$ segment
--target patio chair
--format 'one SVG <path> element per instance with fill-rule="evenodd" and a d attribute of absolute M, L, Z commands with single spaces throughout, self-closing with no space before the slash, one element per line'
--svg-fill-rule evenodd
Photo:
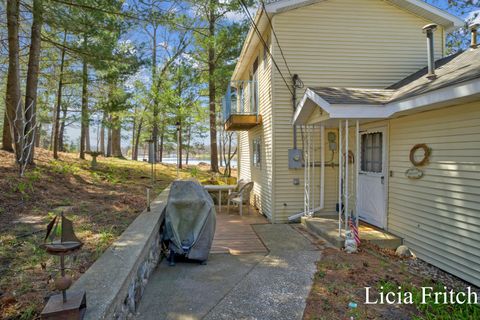
<path fill-rule="evenodd" d="M 239 179 L 237 182 L 235 189 L 230 193 L 238 193 L 243 186 L 247 183 L 244 179 Z"/>
<path fill-rule="evenodd" d="M 250 195 L 254 185 L 254 182 L 250 182 L 243 185 L 238 192 L 234 192 L 232 193 L 228 196 L 227 205 L 227 213 L 229 213 L 230 205 L 230 203 L 232 203 L 239 206 L 240 215 L 242 216 L 243 214 L 243 205 L 246 203 L 248 206 L 248 213 L 250 213 L 250 208 L 249 204 L 250 200 Z"/>
<path fill-rule="evenodd" d="M 229 191 L 228 196 L 232 198 L 237 197 L 241 188 L 250 181 L 246 181 L 243 179 L 239 179 L 234 189 L 230 190 Z"/>

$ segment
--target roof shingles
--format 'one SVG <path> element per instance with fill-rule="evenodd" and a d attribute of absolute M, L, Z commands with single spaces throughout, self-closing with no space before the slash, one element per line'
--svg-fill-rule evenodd
<path fill-rule="evenodd" d="M 436 78 L 431 80 L 426 77 L 427 73 L 427 68 L 422 69 L 387 88 L 383 89 L 348 88 L 328 87 L 309 88 L 325 100 L 331 104 L 353 104 L 382 105 L 394 101 L 401 100 L 457 84 L 475 79 L 480 78 L 480 48 L 473 50 L 468 50 L 436 61 Z"/>

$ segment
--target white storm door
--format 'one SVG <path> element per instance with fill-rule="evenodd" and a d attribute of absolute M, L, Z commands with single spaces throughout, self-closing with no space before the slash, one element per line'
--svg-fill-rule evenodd
<path fill-rule="evenodd" d="M 386 228 L 386 201 L 387 197 L 386 178 L 386 153 L 387 147 L 386 138 L 386 127 L 370 129 L 361 133 L 360 140 L 360 159 L 359 182 L 358 209 L 359 217 L 366 222 L 381 228 Z"/>

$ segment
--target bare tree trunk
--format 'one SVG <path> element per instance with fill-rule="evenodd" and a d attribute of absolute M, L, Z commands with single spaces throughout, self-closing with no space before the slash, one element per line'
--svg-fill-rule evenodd
<path fill-rule="evenodd" d="M 131 156 L 132 160 L 137 160 L 135 154 L 135 147 L 136 133 L 137 121 L 136 117 L 138 112 L 138 109 L 135 105 L 134 109 L 134 113 L 132 125 L 132 131 L 131 150 Z"/>
<path fill-rule="evenodd" d="M 187 135 L 186 152 L 186 165 L 188 165 L 190 152 L 191 145 L 190 147 L 191 139 L 191 126 L 189 126 L 187 130 Z"/>
<path fill-rule="evenodd" d="M 106 155 L 107 157 L 111 157 L 112 155 L 112 132 L 111 125 L 109 125 L 107 131 L 107 150 Z M 112 116 L 108 115 L 108 123 L 111 124 L 111 117 Z"/>
<path fill-rule="evenodd" d="M 53 117 L 51 125 L 50 137 L 49 146 L 49 150 L 53 151 L 54 146 L 55 132 L 55 120 L 57 117 L 57 111 L 55 107 L 54 106 L 52 113 L 53 111 Z"/>
<path fill-rule="evenodd" d="M 164 129 L 163 127 L 161 133 L 160 137 L 159 152 L 159 156 L 158 161 L 161 162 L 163 161 L 164 142 Z"/>
<path fill-rule="evenodd" d="M 88 125 L 88 96 L 87 98 L 88 90 L 88 66 L 86 60 L 87 59 L 83 59 L 82 74 L 82 87 L 81 110 L 81 125 L 80 148 L 80 158 L 85 159 L 86 146 Z M 87 37 L 88 36 L 84 35 L 84 41 L 83 46 L 86 47 L 87 43 Z"/>
<path fill-rule="evenodd" d="M 12 139 L 8 117 L 6 112 L 5 110 L 4 117 L 3 125 L 2 142 L 2 149 L 9 152 L 14 152 Z"/>
<path fill-rule="evenodd" d="M 40 143 L 42 127 L 42 123 L 39 123 L 38 127 L 35 133 L 35 147 L 38 148 L 40 147 Z"/>
<path fill-rule="evenodd" d="M 233 132 L 227 134 L 228 142 L 228 155 L 225 159 L 225 168 L 224 175 L 228 177 L 232 176 L 231 175 L 231 162 L 233 158 L 236 154 L 238 149 L 237 150 L 237 146 L 232 154 L 231 150 L 232 148 Z"/>
<path fill-rule="evenodd" d="M 117 157 L 123 157 L 121 150 L 121 124 L 118 115 L 113 115 L 111 118 L 112 129 L 111 130 L 111 140 L 112 152 L 112 156 Z"/>
<path fill-rule="evenodd" d="M 211 172 L 218 172 L 218 158 L 217 141 L 216 118 L 216 90 L 215 73 L 216 69 L 215 54 L 215 49 L 214 44 L 210 41 L 208 46 L 208 66 L 209 98 L 209 113 L 210 134 L 211 168 Z M 209 17 L 209 35 L 212 39 L 215 34 L 215 29 L 214 0 L 211 0 L 211 3 Z"/>
<path fill-rule="evenodd" d="M 85 148 L 86 152 L 91 152 L 91 148 L 90 131 L 90 124 L 89 117 L 90 115 L 88 114 L 87 119 L 87 121 L 85 131 Z M 87 108 L 87 114 L 88 112 L 88 110 Z"/>
<path fill-rule="evenodd" d="M 220 167 L 222 167 L 225 162 L 225 147 L 226 143 L 225 139 L 225 135 L 222 129 L 219 133 L 219 141 L 220 139 L 219 147 L 219 163 Z"/>
<path fill-rule="evenodd" d="M 67 116 L 68 108 L 67 110 L 67 105 L 63 104 L 62 105 L 62 114 L 60 127 L 58 147 L 60 152 L 65 152 L 65 132 Z"/>
<path fill-rule="evenodd" d="M 58 142 L 58 150 L 61 152 L 65 152 L 65 130 L 66 124 L 67 110 L 66 106 L 62 106 L 62 115 L 60 125 L 59 135 Z"/>
<path fill-rule="evenodd" d="M 106 112 L 103 112 L 101 127 L 100 132 L 100 149 L 99 151 L 103 154 L 101 155 L 105 155 L 105 128 L 106 116 Z"/>
<path fill-rule="evenodd" d="M 180 170 L 182 167 L 183 169 L 182 158 L 183 150 L 182 131 L 182 123 L 183 122 L 179 121 L 178 134 L 178 155 L 179 159 L 178 160 Z"/>
<path fill-rule="evenodd" d="M 63 46 L 61 50 L 60 72 L 59 76 L 57 96 L 57 100 L 55 114 L 54 130 L 53 149 L 53 157 L 58 160 L 58 150 L 59 148 L 63 149 L 63 140 L 62 142 L 62 146 L 60 146 L 60 115 L 62 98 L 63 82 L 63 76 L 65 60 L 65 48 L 67 33 L 65 30 L 63 40 Z M 64 120 L 62 124 L 64 127 Z M 62 134 L 63 136 L 63 131 Z"/>
<path fill-rule="evenodd" d="M 156 23 L 153 27 L 152 46 L 152 83 L 154 92 L 153 105 L 153 118 L 152 139 L 154 142 L 154 155 L 153 162 L 155 163 L 162 160 L 163 146 L 163 129 L 162 132 L 160 155 L 160 159 L 157 159 L 159 130 L 158 123 L 159 122 L 158 115 L 158 105 L 159 103 L 157 98 L 159 89 L 157 79 L 157 56 L 156 58 L 157 52 L 157 26 Z"/>
<path fill-rule="evenodd" d="M 23 127 L 23 108 L 21 99 L 22 99 L 20 87 L 20 73 L 19 50 L 19 8 L 20 0 L 8 0 L 6 10 L 8 34 L 8 70 L 6 96 L 6 112 L 9 118 L 10 129 L 13 129 L 12 140 L 16 156 L 16 161 L 20 162 L 22 146 L 19 145 L 19 136 Z M 4 149 L 9 147 L 8 141 L 4 141 Z"/>
<path fill-rule="evenodd" d="M 28 71 L 27 73 L 26 86 L 25 107 L 26 105 L 25 117 L 26 121 L 24 133 L 26 136 L 25 142 L 29 147 L 24 150 L 24 158 L 28 163 L 33 164 L 34 154 L 34 145 L 36 121 L 36 110 L 37 94 L 39 70 L 39 62 L 41 46 L 41 32 L 43 21 L 43 5 L 42 0 L 33 0 L 33 17 L 31 29 L 31 37 L 29 53 Z"/>
<path fill-rule="evenodd" d="M 138 160 L 138 156 L 140 136 L 143 124 L 143 117 L 142 117 L 139 122 L 135 138 L 134 147 L 134 152 L 135 157 L 134 160 Z"/>

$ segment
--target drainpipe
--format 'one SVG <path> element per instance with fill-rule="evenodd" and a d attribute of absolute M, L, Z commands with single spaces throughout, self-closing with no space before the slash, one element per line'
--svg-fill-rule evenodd
<path fill-rule="evenodd" d="M 338 161 L 339 165 L 338 176 L 338 229 L 339 237 L 341 237 L 341 231 L 342 223 L 341 225 L 342 213 L 342 201 L 343 189 L 342 184 L 343 180 L 342 173 L 343 160 L 342 157 L 343 156 L 342 149 L 342 122 L 343 121 L 339 120 L 339 130 L 338 128 L 339 136 L 339 148 Z"/>
<path fill-rule="evenodd" d="M 357 228 L 358 228 L 359 224 L 358 209 L 359 197 L 359 182 L 360 162 L 360 131 L 359 120 L 356 120 L 356 151 L 355 160 L 356 160 L 354 164 L 356 166 L 355 175 L 355 207 L 355 220 Z"/>
<path fill-rule="evenodd" d="M 325 126 L 322 124 L 320 127 L 321 134 L 320 137 L 321 153 L 321 157 L 320 162 L 321 160 L 320 185 L 320 205 L 319 210 L 323 210 L 324 208 L 325 183 Z"/>
<path fill-rule="evenodd" d="M 347 231 L 348 227 L 349 205 L 349 154 L 348 156 L 349 150 L 349 123 L 348 119 L 346 120 L 345 121 L 345 170 L 344 191 L 344 199 L 345 203 L 344 206 L 345 210 L 344 219 L 345 219 L 344 224 L 345 232 Z M 346 235 L 345 233 L 345 237 L 346 239 Z"/>
<path fill-rule="evenodd" d="M 294 74 L 292 77 L 293 86 L 292 84 L 293 90 L 292 99 L 293 111 L 295 114 L 296 108 L 296 98 L 297 80 L 299 79 L 298 74 Z M 293 125 L 293 149 L 297 149 L 297 126 L 295 125 Z"/>
<path fill-rule="evenodd" d="M 432 80 L 436 78 L 435 69 L 434 47 L 434 31 L 439 27 L 435 24 L 429 24 L 423 27 L 423 31 L 427 36 L 427 40 L 428 62 L 428 71 L 427 78 Z"/>

